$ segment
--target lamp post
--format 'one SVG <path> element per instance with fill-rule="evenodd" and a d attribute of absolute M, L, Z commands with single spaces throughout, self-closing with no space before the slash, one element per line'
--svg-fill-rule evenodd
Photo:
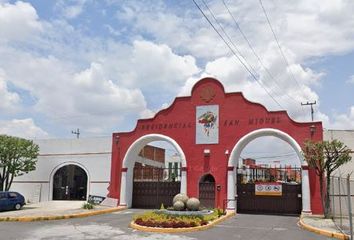
<path fill-rule="evenodd" d="M 311 140 L 313 136 L 316 131 L 316 126 L 312 124 L 310 127 L 310 128 Z"/>

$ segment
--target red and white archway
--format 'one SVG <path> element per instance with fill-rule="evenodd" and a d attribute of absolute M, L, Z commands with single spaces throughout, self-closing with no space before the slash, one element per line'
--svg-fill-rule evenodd
<path fill-rule="evenodd" d="M 136 158 L 143 147 L 148 144 L 155 141 L 165 141 L 171 144 L 175 149 L 179 155 L 181 160 L 182 169 L 186 169 L 186 160 L 185 155 L 182 149 L 177 142 L 173 139 L 167 136 L 160 134 L 149 134 L 142 136 L 138 139 L 130 146 L 125 155 L 123 161 L 122 169 L 123 169 L 121 177 L 120 196 L 120 205 L 131 207 L 132 201 L 132 195 L 133 185 L 132 187 L 133 179 L 133 170 Z M 187 193 L 187 179 L 186 172 L 182 170 L 181 181 L 181 186 L 180 193 Z"/>
<path fill-rule="evenodd" d="M 229 158 L 228 165 L 228 172 L 227 176 L 228 182 L 227 195 L 227 199 L 234 199 L 236 195 L 235 187 L 236 185 L 236 175 L 235 171 L 239 165 L 239 161 L 242 150 L 252 141 L 260 137 L 271 136 L 276 137 L 286 142 L 293 148 L 297 155 L 300 161 L 302 168 L 302 213 L 311 213 L 310 185 L 309 182 L 308 166 L 301 153 L 301 148 L 294 138 L 293 138 L 288 134 L 282 131 L 276 129 L 268 128 L 263 129 L 258 129 L 247 134 L 240 139 L 236 144 L 232 150 Z M 228 201 L 228 209 L 235 209 L 235 201 Z"/>
<path fill-rule="evenodd" d="M 249 142 L 258 137 L 265 136 L 275 136 L 290 144 L 300 159 L 302 166 L 302 184 L 303 212 L 311 212 L 319 215 L 322 211 L 319 190 L 319 184 L 313 169 L 308 170 L 307 163 L 302 159 L 301 148 L 306 140 L 311 139 L 315 141 L 322 141 L 322 122 L 297 122 L 291 119 L 286 111 L 269 111 L 263 105 L 249 101 L 240 92 L 226 93 L 223 86 L 218 80 L 211 78 L 204 78 L 197 82 L 192 89 L 191 96 L 177 97 L 169 107 L 160 111 L 152 118 L 138 120 L 135 129 L 130 132 L 113 133 L 112 140 L 112 154 L 111 177 L 108 196 L 119 200 L 119 204 L 130 206 L 132 199 L 132 174 L 134 163 L 134 158 L 142 147 L 151 141 L 165 141 L 171 143 L 182 157 L 182 173 L 181 192 L 185 192 L 191 197 L 199 197 L 199 180 L 206 173 L 212 174 L 215 178 L 215 183 L 218 187 L 216 206 L 222 208 L 226 199 L 235 198 L 235 181 L 234 170 L 237 165 L 237 161 L 242 150 Z M 200 120 L 201 115 L 210 111 L 214 112 L 217 117 L 210 134 Z M 214 139 L 207 139 L 210 135 Z M 233 207 L 231 202 L 228 207 Z"/>

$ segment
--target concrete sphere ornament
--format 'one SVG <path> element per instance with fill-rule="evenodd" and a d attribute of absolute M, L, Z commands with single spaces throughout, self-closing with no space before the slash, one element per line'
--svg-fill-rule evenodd
<path fill-rule="evenodd" d="M 200 203 L 199 199 L 195 198 L 189 198 L 186 204 L 187 205 L 187 209 L 191 211 L 195 211 L 199 210 L 200 204 Z"/>
<path fill-rule="evenodd" d="M 185 204 L 181 201 L 176 201 L 173 205 L 174 210 L 176 211 L 180 211 L 184 210 L 185 206 Z"/>

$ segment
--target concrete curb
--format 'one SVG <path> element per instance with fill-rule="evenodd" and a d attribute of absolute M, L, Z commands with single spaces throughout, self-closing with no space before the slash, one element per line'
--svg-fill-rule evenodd
<path fill-rule="evenodd" d="M 57 220 L 75 218 L 81 218 L 86 217 L 103 214 L 115 212 L 127 209 L 126 207 L 122 208 L 123 207 L 114 207 L 116 208 L 112 208 L 99 210 L 94 211 L 77 213 L 71 214 L 67 214 L 51 216 L 36 216 L 30 217 L 32 216 L 12 217 L 0 217 L 0 222 L 8 221 L 27 222 L 38 221 L 53 220 Z"/>
<path fill-rule="evenodd" d="M 322 235 L 338 239 L 345 240 L 349 239 L 349 236 L 343 233 L 334 232 L 326 230 L 321 229 L 316 227 L 314 227 L 303 222 L 302 217 L 300 217 L 299 224 L 305 229 L 312 232 Z"/>
<path fill-rule="evenodd" d="M 134 221 L 133 220 L 130 224 L 130 227 L 134 229 L 146 232 L 163 233 L 174 233 L 189 232 L 200 231 L 208 229 L 221 222 L 235 215 L 235 214 L 234 210 L 233 212 L 227 212 L 227 214 L 226 215 L 221 217 L 206 225 L 202 226 L 193 227 L 187 228 L 163 228 L 151 227 L 141 226 L 134 223 Z"/>

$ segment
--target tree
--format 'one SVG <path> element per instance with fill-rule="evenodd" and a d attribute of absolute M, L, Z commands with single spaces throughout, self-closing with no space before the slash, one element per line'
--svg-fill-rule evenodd
<path fill-rule="evenodd" d="M 5 135 L 0 135 L 0 191 L 8 191 L 10 188 L 13 181 L 14 177 L 23 175 L 25 173 L 35 170 L 36 166 L 37 158 L 39 150 L 39 146 L 32 141 L 16 137 L 9 136 Z"/>
<path fill-rule="evenodd" d="M 332 141 L 325 141 L 315 142 L 309 141 L 305 142 L 303 149 L 303 154 L 305 159 L 308 163 L 309 167 L 315 169 L 316 174 L 319 178 L 320 183 L 320 187 L 321 201 L 324 213 L 325 218 L 330 218 L 330 198 L 329 194 L 330 190 L 330 186 L 331 174 L 342 165 L 346 163 L 351 160 L 350 154 L 351 150 L 345 145 L 341 142 L 337 140 Z M 326 178 L 325 187 L 324 184 L 324 179 Z"/>

